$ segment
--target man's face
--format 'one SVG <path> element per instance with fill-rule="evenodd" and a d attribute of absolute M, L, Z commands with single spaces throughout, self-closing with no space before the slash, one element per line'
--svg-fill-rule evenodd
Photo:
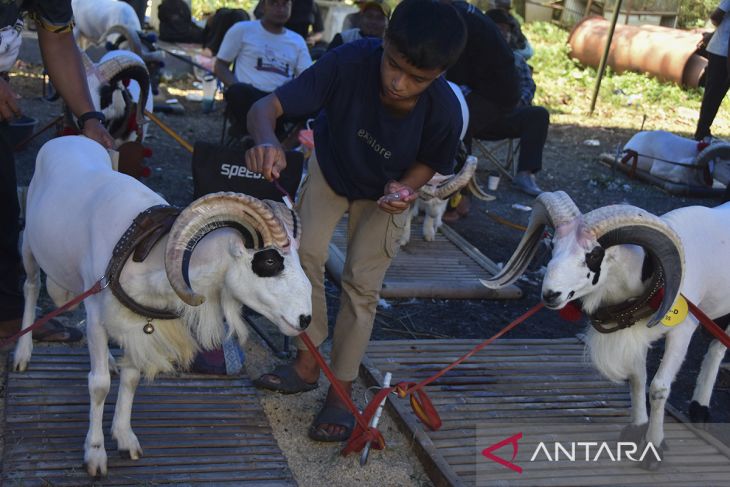
<path fill-rule="evenodd" d="M 381 61 L 381 89 L 383 101 L 399 104 L 417 97 L 437 78 L 445 71 L 441 69 L 423 69 L 413 66 L 398 50 L 391 46 L 386 40 L 383 45 L 384 49 Z"/>
<path fill-rule="evenodd" d="M 360 25 L 361 31 L 364 36 L 377 37 L 382 38 L 384 34 L 387 24 L 387 18 L 380 8 L 373 6 L 366 9 L 360 13 L 361 23 Z"/>
<path fill-rule="evenodd" d="M 292 0 L 264 0 L 263 7 L 263 13 L 262 20 L 275 26 L 279 27 L 283 27 L 289 19 L 291 14 Z"/>

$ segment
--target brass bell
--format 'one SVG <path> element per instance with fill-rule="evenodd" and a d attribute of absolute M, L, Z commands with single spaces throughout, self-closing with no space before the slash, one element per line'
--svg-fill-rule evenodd
<path fill-rule="evenodd" d="M 154 333 L 155 329 L 151 319 L 148 319 L 147 323 L 144 325 L 143 329 L 144 333 L 149 335 L 153 333 Z"/>

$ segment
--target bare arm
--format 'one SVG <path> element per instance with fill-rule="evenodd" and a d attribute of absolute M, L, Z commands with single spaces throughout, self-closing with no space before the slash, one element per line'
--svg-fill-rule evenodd
<path fill-rule="evenodd" d="M 85 73 L 81 59 L 81 55 L 75 43 L 71 32 L 54 33 L 42 28 L 38 28 L 38 37 L 44 64 L 56 89 L 61 95 L 74 115 L 79 116 L 95 109 L 90 96 Z M 83 134 L 108 148 L 112 147 L 115 142 L 98 120 L 89 120 L 84 125 Z"/>
<path fill-rule="evenodd" d="M 226 86 L 232 85 L 238 82 L 237 78 L 230 68 L 231 63 L 218 59 L 216 59 L 214 67 L 214 73 L 219 80 Z"/>
<path fill-rule="evenodd" d="M 263 175 L 267 180 L 278 179 L 280 173 L 286 166 L 285 154 L 275 134 L 275 127 L 277 119 L 283 114 L 283 109 L 277 96 L 273 93 L 257 101 L 247 113 L 247 128 L 257 144 L 246 152 L 246 164 L 249 169 Z"/>

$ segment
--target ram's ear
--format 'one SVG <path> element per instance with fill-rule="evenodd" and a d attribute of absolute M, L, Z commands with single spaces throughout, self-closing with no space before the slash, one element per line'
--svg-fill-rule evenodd
<path fill-rule="evenodd" d="M 246 248 L 242 239 L 233 237 L 229 242 L 229 251 L 231 255 L 235 258 L 241 258 L 249 252 Z"/>

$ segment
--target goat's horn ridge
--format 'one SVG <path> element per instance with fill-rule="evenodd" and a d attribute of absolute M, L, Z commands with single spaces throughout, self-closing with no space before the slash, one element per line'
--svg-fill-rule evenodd
<path fill-rule="evenodd" d="M 661 267 L 664 275 L 664 297 L 660 307 L 647 325 L 651 326 L 656 325 L 671 308 L 679 293 L 684 275 L 684 250 L 679 236 L 664 220 L 640 208 L 629 205 L 612 205 L 594 210 L 585 215 L 585 226 L 604 248 L 620 244 L 632 244 L 642 246 L 656 264 Z"/>
<path fill-rule="evenodd" d="M 445 199 L 467 185 L 474 174 L 477 168 L 478 159 L 474 156 L 469 155 L 467 158 L 461 170 L 456 174 L 439 184 L 435 190 L 433 196 L 439 199 Z"/>
<path fill-rule="evenodd" d="M 136 120 L 140 128 L 145 120 L 143 115 L 149 94 L 150 84 L 150 77 L 145 63 L 138 57 L 127 51 L 120 51 L 120 54 L 110 58 L 104 61 L 97 66 L 99 77 L 110 84 L 114 78 L 119 76 L 126 71 L 129 73 L 129 78 L 134 79 L 139 85 L 140 89 L 139 98 L 136 109 Z"/>
<path fill-rule="evenodd" d="M 580 211 L 568 194 L 562 191 L 542 193 L 536 198 L 527 228 L 517 248 L 507 263 L 499 273 L 490 279 L 481 281 L 486 287 L 495 289 L 507 286 L 517 280 L 527 267 L 537 251 L 538 244 L 542 238 L 546 226 L 550 225 L 554 228 L 572 222 L 581 215 Z"/>
<path fill-rule="evenodd" d="M 708 165 L 711 160 L 718 158 L 726 161 L 730 160 L 730 144 L 723 142 L 716 142 L 703 149 L 696 157 L 693 165 L 704 168 Z"/>
<path fill-rule="evenodd" d="M 220 192 L 204 196 L 194 201 L 179 215 L 172 228 L 167 243 L 165 257 L 165 266 L 168 280 L 179 297 L 186 303 L 194 307 L 204 302 L 205 297 L 193 291 L 189 282 L 188 271 L 190 256 L 198 242 L 206 235 L 217 228 L 231 227 L 240 231 L 247 246 L 257 248 L 272 246 L 284 249 L 290 243 L 284 226 L 267 204 L 251 196 L 238 193 Z"/>

